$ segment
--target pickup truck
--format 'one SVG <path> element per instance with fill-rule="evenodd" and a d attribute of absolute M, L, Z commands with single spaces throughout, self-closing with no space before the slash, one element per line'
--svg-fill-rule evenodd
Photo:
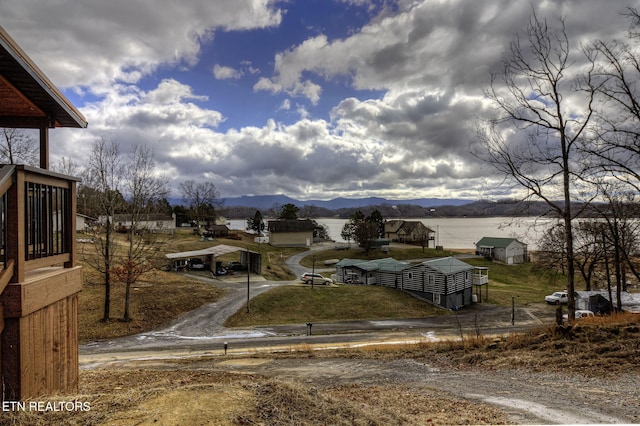
<path fill-rule="evenodd" d="M 545 301 L 549 304 L 567 304 L 568 302 L 568 294 L 565 290 L 561 292 L 555 292 L 551 295 L 545 296 Z"/>

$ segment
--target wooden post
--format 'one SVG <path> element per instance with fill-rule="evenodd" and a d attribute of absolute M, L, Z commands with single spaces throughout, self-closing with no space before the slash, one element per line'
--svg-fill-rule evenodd
<path fill-rule="evenodd" d="M 77 206 L 76 181 L 69 181 L 69 193 L 67 202 L 71 205 L 66 210 L 67 216 L 65 222 L 69 227 L 65 233 L 65 246 L 69 248 L 70 260 L 64 264 L 65 268 L 69 268 L 77 266 L 76 251 L 76 212 Z"/>
<path fill-rule="evenodd" d="M 47 170 L 49 169 L 49 133 L 47 127 L 40 127 L 40 168 Z"/>
<path fill-rule="evenodd" d="M 25 261 L 25 234 L 26 230 L 25 221 L 25 175 L 24 170 L 16 169 L 14 176 L 14 183 L 8 191 L 7 210 L 7 242 L 6 259 L 15 259 L 14 274 L 11 282 L 15 283 L 24 281 L 26 268 Z"/>

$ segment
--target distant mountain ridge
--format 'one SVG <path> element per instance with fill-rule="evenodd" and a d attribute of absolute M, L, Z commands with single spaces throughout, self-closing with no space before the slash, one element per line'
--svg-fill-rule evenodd
<path fill-rule="evenodd" d="M 224 198 L 224 207 L 250 207 L 258 209 L 267 209 L 271 208 L 275 205 L 293 204 L 299 207 L 308 206 L 314 206 L 334 210 L 345 208 L 356 208 L 386 204 L 393 205 L 415 205 L 427 208 L 446 205 L 453 206 L 459 206 L 473 202 L 475 200 L 453 199 L 427 198 L 421 198 L 405 200 L 393 200 L 377 197 L 355 198 L 344 198 L 342 197 L 329 200 L 308 200 L 302 201 L 294 199 L 285 195 L 260 195 L 258 196 L 245 196 Z"/>

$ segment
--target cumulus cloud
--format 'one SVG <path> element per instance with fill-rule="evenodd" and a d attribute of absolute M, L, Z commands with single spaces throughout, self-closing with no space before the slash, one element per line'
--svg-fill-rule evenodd
<path fill-rule="evenodd" d="M 93 138 L 106 137 L 127 147 L 133 144 L 152 145 L 158 163 L 177 189 L 180 182 L 190 179 L 213 181 L 223 196 L 284 193 L 301 199 L 372 195 L 402 198 L 433 196 L 474 198 L 501 192 L 490 168 L 472 155 L 470 147 L 476 139 L 475 120 L 490 111 L 482 90 L 488 85 L 491 72 L 500 69 L 504 50 L 525 27 L 533 7 L 553 25 L 559 16 L 564 16 L 568 35 L 576 46 L 595 38 L 613 39 L 624 37 L 625 21 L 619 14 L 628 4 L 595 0 L 508 0 L 388 1 L 340 0 L 344 7 L 367 11 L 368 22 L 339 37 L 315 32 L 272 53 L 268 67 L 241 51 L 232 61 L 215 58 L 202 65 L 203 49 L 209 48 L 220 32 L 263 30 L 276 33 L 287 15 L 272 0 L 188 0 L 178 3 L 163 0 L 153 3 L 90 0 L 80 3 L 62 0 L 52 4 L 28 0 L 8 0 L 0 3 L 0 22 L 56 84 L 74 90 L 86 101 L 82 109 L 90 124 L 84 132 L 62 129 L 52 131 L 52 155 L 85 158 Z M 238 101 L 242 108 L 233 116 L 223 103 L 215 104 L 211 100 L 225 99 L 227 86 L 216 86 L 217 91 L 206 91 L 189 72 L 200 65 L 211 83 L 249 84 Z M 228 121 L 242 122 L 237 116 L 253 118 L 250 123 L 227 126 Z"/>
<path fill-rule="evenodd" d="M 242 77 L 242 72 L 226 66 L 222 66 L 216 63 L 213 70 L 214 77 L 219 80 L 238 79 Z"/>
<path fill-rule="evenodd" d="M 32 57 L 52 80 L 63 87 L 79 86 L 102 92 L 115 81 L 135 83 L 164 64 L 192 66 L 198 61 L 202 42 L 212 39 L 215 30 L 244 30 L 277 26 L 282 20 L 282 11 L 274 7 L 270 0 L 221 0 L 213 2 L 205 0 L 134 2 L 123 0 L 88 0 L 80 3 L 70 0 L 43 2 L 35 0 L 8 0 L 0 3 L 0 22 L 27 52 L 33 52 Z"/>

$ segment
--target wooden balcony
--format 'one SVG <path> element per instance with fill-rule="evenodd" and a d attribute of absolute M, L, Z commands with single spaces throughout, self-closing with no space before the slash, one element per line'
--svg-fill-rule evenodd
<path fill-rule="evenodd" d="M 478 285 L 483 285 L 488 283 L 488 275 L 486 274 L 474 273 L 473 276 L 473 285 L 480 286 Z"/>
<path fill-rule="evenodd" d="M 0 166 L 0 297 L 2 344 L 0 359 L 4 389 L 3 400 L 21 400 L 58 392 L 68 392 L 77 389 L 78 375 L 77 352 L 78 348 L 77 317 L 77 295 L 82 286 L 81 268 L 76 265 L 75 244 L 76 179 L 33 167 L 16 165 Z"/>

